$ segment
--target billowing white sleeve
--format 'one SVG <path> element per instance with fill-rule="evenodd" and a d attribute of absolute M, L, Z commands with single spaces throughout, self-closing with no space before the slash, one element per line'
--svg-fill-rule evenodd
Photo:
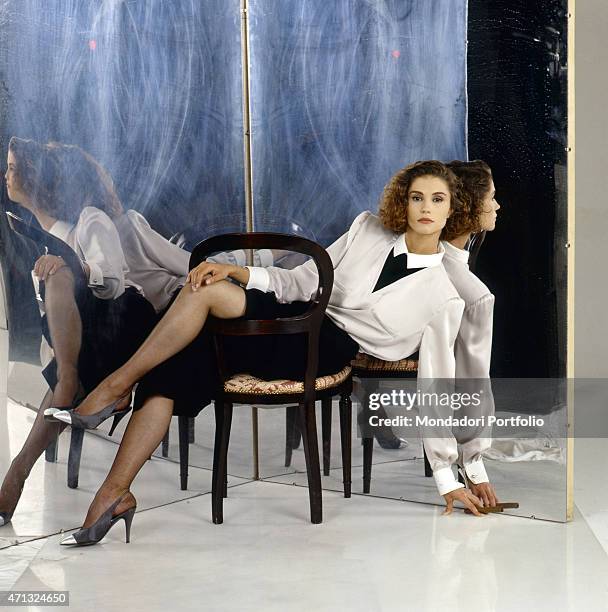
<path fill-rule="evenodd" d="M 274 292 L 278 303 L 290 303 L 296 301 L 310 301 L 316 293 L 318 286 L 318 271 L 312 259 L 293 269 L 284 269 L 276 267 L 261 268 L 248 266 L 250 273 L 250 278 L 246 289 L 258 289 L 265 292 Z M 326 249 L 335 269 L 346 253 L 350 245 L 370 213 L 367 211 L 360 214 L 353 222 L 348 232 L 343 235 Z"/>
<path fill-rule="evenodd" d="M 147 256 L 151 261 L 155 262 L 162 268 L 167 270 L 176 276 L 187 276 L 189 266 L 190 252 L 183 249 L 172 243 L 150 226 L 146 218 L 135 210 L 129 210 L 127 213 L 129 220 L 134 227 Z"/>
<path fill-rule="evenodd" d="M 109 217 L 102 211 L 94 207 L 85 207 L 81 214 L 76 229 L 76 242 L 85 262 L 88 266 L 90 271 L 88 285 L 95 296 L 101 299 L 117 299 L 125 290 L 125 275 L 126 264 L 117 229 Z"/>
<path fill-rule="evenodd" d="M 459 380 L 466 379 L 476 379 L 474 384 L 476 388 L 467 391 L 481 391 L 482 402 L 479 407 L 466 411 L 470 417 L 482 417 L 487 424 L 488 417 L 494 414 L 494 404 L 490 379 L 490 367 L 492 343 L 494 298 L 493 294 L 487 294 L 465 308 L 459 332 L 456 341 L 456 376 Z M 458 437 L 460 448 L 459 464 L 463 465 L 468 478 L 474 485 L 489 481 L 482 459 L 482 453 L 490 447 L 492 441 L 490 427 L 481 426 L 468 431 L 464 439 Z"/>
<path fill-rule="evenodd" d="M 488 378 L 490 374 L 490 367 L 492 344 L 494 298 L 493 294 L 488 294 L 466 307 L 464 311 L 459 332 L 456 341 L 456 378 Z"/>
<path fill-rule="evenodd" d="M 222 264 L 229 264 L 244 267 L 247 262 L 247 255 L 245 250 L 240 249 L 231 251 L 221 252 L 207 258 L 206 261 L 209 261 Z M 274 262 L 274 258 L 272 250 L 268 249 L 256 249 L 253 253 L 253 264 L 257 267 L 265 267 L 272 266 Z"/>
<path fill-rule="evenodd" d="M 423 331 L 419 352 L 418 377 L 422 391 L 443 393 L 450 392 L 454 378 L 456 365 L 454 351 L 454 346 L 460 325 L 465 302 L 459 298 L 452 298 L 444 304 L 440 311 L 434 315 Z M 443 495 L 453 490 L 464 487 L 456 479 L 452 470 L 452 466 L 458 458 L 457 442 L 451 431 L 451 427 L 422 427 L 423 442 L 439 493 Z M 426 406 L 426 410 L 420 409 L 420 416 L 426 415 L 432 418 L 443 418 L 451 415 L 451 409 L 441 409 L 437 406 Z"/>

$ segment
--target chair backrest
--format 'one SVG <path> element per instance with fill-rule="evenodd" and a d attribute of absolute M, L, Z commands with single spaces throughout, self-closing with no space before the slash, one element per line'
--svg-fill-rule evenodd
<path fill-rule="evenodd" d="M 8 210 L 6 213 L 10 228 L 20 235 L 34 242 L 40 249 L 41 255 L 46 253 L 62 257 L 72 272 L 76 283 L 87 285 L 87 280 L 79 258 L 75 251 L 66 243 L 44 230 L 31 225 L 18 216 Z"/>
<path fill-rule="evenodd" d="M 331 293 L 334 275 L 332 262 L 326 251 L 318 244 L 308 239 L 286 234 L 262 232 L 234 233 L 215 236 L 202 241 L 193 249 L 190 260 L 190 270 L 204 261 L 207 256 L 220 251 L 230 251 L 240 249 L 258 249 L 267 248 L 298 252 L 310 256 L 317 268 L 319 281 L 317 294 L 308 310 L 300 315 L 272 320 L 227 320 L 210 317 L 206 324 L 215 336 L 221 382 L 227 379 L 223 356 L 222 343 L 218 341 L 218 336 L 226 335 L 241 336 L 302 333 L 308 336 L 308 347 L 304 385 L 304 402 L 314 401 L 315 393 L 315 382 L 318 365 L 318 354 L 319 334 L 324 315 Z"/>

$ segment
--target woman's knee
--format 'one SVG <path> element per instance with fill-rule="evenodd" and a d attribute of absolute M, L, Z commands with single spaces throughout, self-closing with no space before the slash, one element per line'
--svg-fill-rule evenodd
<path fill-rule="evenodd" d="M 48 276 L 45 282 L 45 289 L 47 292 L 56 288 L 60 288 L 64 291 L 67 288 L 73 290 L 75 285 L 75 279 L 72 272 L 68 266 L 63 266 L 57 270 L 54 274 Z"/>
<path fill-rule="evenodd" d="M 206 305 L 214 316 L 225 318 L 235 318 L 243 315 L 245 308 L 245 291 L 239 286 L 227 280 L 223 280 L 209 285 L 204 285 L 200 287 L 195 291 L 190 284 L 185 285 L 182 291 L 182 295 L 187 299 L 196 300 Z"/>

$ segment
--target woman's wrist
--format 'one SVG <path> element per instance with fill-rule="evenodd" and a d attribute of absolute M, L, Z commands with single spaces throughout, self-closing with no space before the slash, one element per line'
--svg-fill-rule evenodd
<path fill-rule="evenodd" d="M 232 265 L 228 275 L 231 278 L 235 280 L 245 287 L 248 283 L 250 274 L 249 269 L 243 266 L 236 265 Z"/>

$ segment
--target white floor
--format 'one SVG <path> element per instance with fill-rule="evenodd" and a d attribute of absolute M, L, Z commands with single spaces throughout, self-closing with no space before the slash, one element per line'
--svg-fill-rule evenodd
<path fill-rule="evenodd" d="M 229 496 L 224 505 L 224 525 L 210 523 L 210 470 L 191 466 L 189 492 L 178 490 L 178 464 L 156 458 L 146 464 L 132 489 L 139 501 L 129 546 L 124 543 L 124 524 L 118 524 L 98 546 L 69 550 L 59 546 L 60 531 L 77 528 L 105 471 L 84 462 L 78 491 L 65 487 L 66 436 L 56 465 L 39 461 L 31 475 L 12 523 L 0 529 L 0 590 L 68 590 L 72 610 L 191 610 L 455 610 L 498 611 L 523 610 L 608 610 L 608 490 L 599 480 L 608 450 L 608 440 L 576 441 L 576 514 L 573 522 L 565 524 L 501 515 L 474 518 L 459 511 L 445 518 L 437 506 L 357 495 L 345 500 L 339 492 L 324 491 L 324 523 L 310 525 L 307 488 L 290 484 L 301 480 L 300 475 L 261 481 L 231 475 Z M 6 425 L 0 432 L 0 459 L 3 465 L 21 443 L 34 415 L 15 406 L 7 411 Z M 100 466 L 109 464 L 117 447 L 102 437 L 87 435 L 85 453 L 96 458 Z"/>

